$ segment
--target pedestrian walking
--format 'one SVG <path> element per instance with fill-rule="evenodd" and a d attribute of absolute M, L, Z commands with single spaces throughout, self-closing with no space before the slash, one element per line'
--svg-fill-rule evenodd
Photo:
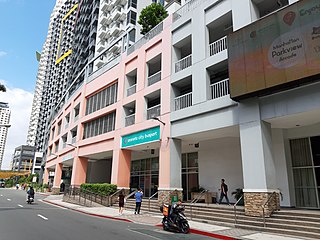
<path fill-rule="evenodd" d="M 138 188 L 138 190 L 135 194 L 136 204 L 135 213 L 133 214 L 140 214 L 140 210 L 141 206 L 143 193 L 141 188 Z"/>
<path fill-rule="evenodd" d="M 118 197 L 119 203 L 119 215 L 122 215 L 123 213 L 125 201 L 125 194 L 124 196 L 123 191 L 121 191 Z"/>
<path fill-rule="evenodd" d="M 221 179 L 220 197 L 218 204 L 221 204 L 222 199 L 225 197 L 226 200 L 228 205 L 230 206 L 230 203 L 227 195 L 228 189 L 227 183 L 226 185 L 225 183 L 225 179 Z"/>

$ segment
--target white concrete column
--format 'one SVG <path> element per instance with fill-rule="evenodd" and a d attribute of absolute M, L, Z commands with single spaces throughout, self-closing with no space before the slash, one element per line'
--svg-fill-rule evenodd
<path fill-rule="evenodd" d="M 191 25 L 192 31 L 192 65 L 193 69 L 192 80 L 192 101 L 193 105 L 203 102 L 207 101 L 207 71 L 205 70 L 205 66 L 203 61 L 206 57 L 207 47 L 209 43 L 206 31 L 205 16 L 204 9 L 200 7 L 193 10 L 193 16 L 198 16 L 193 18 L 192 19 L 192 27 Z"/>
<path fill-rule="evenodd" d="M 251 0 L 240 0 L 242 1 L 236 0 L 232 0 L 232 12 L 233 26 L 233 30 L 235 31 L 247 25 L 256 20 L 260 17 L 259 12 L 257 8 L 254 3 L 253 4 Z"/>
<path fill-rule="evenodd" d="M 182 179 L 181 172 L 181 140 L 179 139 L 171 139 L 170 142 L 170 184 L 171 188 L 175 188 L 180 189 L 182 188 L 182 182 L 181 177 Z"/>
<path fill-rule="evenodd" d="M 284 130 L 282 129 L 272 129 L 273 154 L 276 168 L 276 182 L 279 189 L 282 195 L 283 199 L 280 203 L 281 203 L 281 206 L 285 206 L 289 207 L 292 206 L 291 202 L 290 193 L 289 178 L 288 174 L 290 167 L 291 162 L 286 160 L 285 143 L 284 134 Z"/>
<path fill-rule="evenodd" d="M 240 109 L 239 110 L 241 150 L 244 181 L 244 185 L 245 191 L 256 192 L 265 192 L 277 189 L 276 180 L 276 173 L 273 155 L 272 146 L 271 125 L 268 123 L 261 120 L 260 117 L 259 102 L 254 100 L 239 104 Z"/>

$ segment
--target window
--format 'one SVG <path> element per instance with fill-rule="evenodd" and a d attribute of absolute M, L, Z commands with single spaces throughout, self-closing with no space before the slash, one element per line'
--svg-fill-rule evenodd
<path fill-rule="evenodd" d="M 83 139 L 84 139 L 100 135 L 114 130 L 115 128 L 115 120 L 116 114 L 117 113 L 113 112 L 109 114 L 96 119 L 92 121 L 88 122 L 84 124 L 84 132 Z"/>
<path fill-rule="evenodd" d="M 99 110 L 112 104 L 116 102 L 117 98 L 117 91 L 118 85 L 119 84 L 115 83 L 103 90 L 88 98 L 87 97 L 86 111 L 86 115 Z"/>
<path fill-rule="evenodd" d="M 136 21 L 137 13 L 133 11 L 129 11 L 127 14 L 127 25 L 131 23 L 131 24 L 136 25 Z"/>
<path fill-rule="evenodd" d="M 137 8 L 137 0 L 129 0 L 128 3 L 128 8 L 133 7 L 133 8 Z"/>

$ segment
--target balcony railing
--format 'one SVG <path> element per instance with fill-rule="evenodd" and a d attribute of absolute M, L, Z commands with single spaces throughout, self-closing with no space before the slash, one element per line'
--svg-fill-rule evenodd
<path fill-rule="evenodd" d="M 211 91 L 211 99 L 216 99 L 229 94 L 229 79 L 226 79 L 221 81 L 210 85 Z"/>
<path fill-rule="evenodd" d="M 192 54 L 191 54 L 175 63 L 175 73 L 176 73 L 191 66 L 192 64 Z"/>
<path fill-rule="evenodd" d="M 133 85 L 128 88 L 127 89 L 127 96 L 129 96 L 135 93 L 136 93 L 136 84 Z"/>
<path fill-rule="evenodd" d="M 209 45 L 209 55 L 212 56 L 227 49 L 227 38 L 226 36 L 214 42 Z"/>
<path fill-rule="evenodd" d="M 125 117 L 125 125 L 126 127 L 134 124 L 135 122 L 135 114 L 131 114 L 131 115 Z"/>
<path fill-rule="evenodd" d="M 175 98 L 175 111 L 192 106 L 192 92 L 185 94 L 181 96 Z"/>
<path fill-rule="evenodd" d="M 148 86 L 152 85 L 161 80 L 161 71 L 158 72 L 148 77 Z"/>
<path fill-rule="evenodd" d="M 182 7 L 175 12 L 173 14 L 173 22 L 174 22 L 184 15 L 196 8 L 199 5 L 208 0 L 191 0 L 187 2 Z"/>
<path fill-rule="evenodd" d="M 147 33 L 133 45 L 129 47 L 127 51 L 127 55 L 131 54 L 133 52 L 137 49 L 138 49 L 150 40 L 162 32 L 163 28 L 163 22 L 160 23 Z"/>
<path fill-rule="evenodd" d="M 152 118 L 160 116 L 161 104 L 157 105 L 147 109 L 147 119 L 152 119 Z"/>

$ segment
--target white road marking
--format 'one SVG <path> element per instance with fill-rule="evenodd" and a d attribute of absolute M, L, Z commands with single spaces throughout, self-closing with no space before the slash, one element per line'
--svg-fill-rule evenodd
<path fill-rule="evenodd" d="M 2 197 L 4 195 L 1 194 L 0 196 Z"/>
<path fill-rule="evenodd" d="M 23 206 L 19 204 L 17 205 L 22 208 L 23 208 Z"/>
<path fill-rule="evenodd" d="M 10 201 L 12 200 L 8 198 L 7 200 Z"/>
<path fill-rule="evenodd" d="M 43 219 L 46 220 L 47 220 L 49 219 L 39 214 L 36 216 L 38 216 Z"/>
<path fill-rule="evenodd" d="M 157 239 L 157 240 L 161 240 L 162 239 L 152 236 L 151 236 L 147 234 L 136 231 L 131 229 L 126 229 L 129 231 L 139 234 L 146 236 L 150 238 Z"/>
<path fill-rule="evenodd" d="M 157 230 L 153 230 L 154 232 L 158 232 L 158 233 L 171 235 L 175 234 L 175 233 L 162 230 L 158 229 Z"/>

